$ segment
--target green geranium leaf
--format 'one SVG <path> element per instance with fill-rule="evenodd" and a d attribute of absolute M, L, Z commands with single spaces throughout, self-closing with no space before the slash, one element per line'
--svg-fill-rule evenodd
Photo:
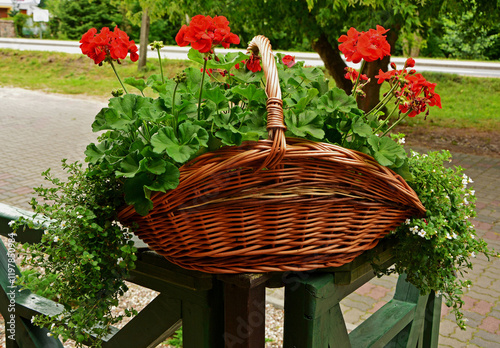
<path fill-rule="evenodd" d="M 216 69 L 229 70 L 237 64 L 241 63 L 241 61 L 247 59 L 248 56 L 241 52 L 234 52 L 226 54 L 225 56 L 217 56 L 221 58 L 217 61 L 214 59 L 207 61 L 207 69 Z"/>
<path fill-rule="evenodd" d="M 175 189 L 179 183 L 179 179 L 180 175 L 179 170 L 175 165 L 169 162 L 165 162 L 164 172 L 160 175 L 156 177 L 155 181 L 152 184 L 145 186 L 152 191 L 158 191 L 165 192 L 171 189 Z"/>
<path fill-rule="evenodd" d="M 150 199 L 150 191 L 146 186 L 153 184 L 152 179 L 147 176 L 144 172 L 134 177 L 126 180 L 124 184 L 124 195 L 126 203 L 130 205 L 133 205 L 137 213 L 143 216 L 147 215 L 152 208 L 154 203 Z"/>
<path fill-rule="evenodd" d="M 354 133 L 359 135 L 362 137 L 366 138 L 371 136 L 373 131 L 371 127 L 366 123 L 365 124 L 364 120 L 360 117 L 356 119 L 352 125 L 352 129 Z"/>
<path fill-rule="evenodd" d="M 117 170 L 116 173 L 117 177 L 123 177 L 130 178 L 134 177 L 139 170 L 140 169 L 140 165 L 137 157 L 137 153 L 135 152 L 131 152 L 133 153 L 130 153 L 122 160 L 120 164 L 120 169 L 122 170 Z"/>
<path fill-rule="evenodd" d="M 202 97 L 207 99 L 211 101 L 219 108 L 223 107 L 223 103 L 227 104 L 227 99 L 223 92 L 221 91 L 220 87 L 216 86 L 216 87 L 205 89 L 203 90 Z"/>
<path fill-rule="evenodd" d="M 138 117 L 142 120 L 154 122 L 162 122 L 172 117 L 173 116 L 169 115 L 164 111 L 158 110 L 156 107 L 152 106 L 145 108 L 141 108 L 137 113 Z"/>
<path fill-rule="evenodd" d="M 186 121 L 179 126 L 178 133 L 178 137 L 175 133 L 172 127 L 165 127 L 159 130 L 159 132 L 152 136 L 151 143 L 155 152 L 158 153 L 166 152 L 173 160 L 179 163 L 184 163 L 192 157 L 199 150 L 200 146 L 207 146 L 208 136 L 207 131 L 199 126 Z"/>
<path fill-rule="evenodd" d="M 180 83 L 178 89 L 177 93 L 186 92 L 191 93 L 197 95 L 199 92 L 202 76 L 200 70 L 193 67 L 188 68 L 183 71 L 186 73 L 186 78 L 185 82 Z M 208 84 L 207 79 L 205 79 L 204 85 Z"/>
<path fill-rule="evenodd" d="M 317 104 L 319 109 L 325 109 L 328 113 L 332 113 L 336 111 L 348 113 L 353 109 L 357 108 L 356 99 L 351 95 L 348 96 L 342 89 L 335 87 L 329 91 L 325 94 L 321 96 L 320 101 L 321 102 Z"/>
<path fill-rule="evenodd" d="M 240 95 L 244 97 L 248 103 L 250 103 L 254 101 L 263 102 L 265 103 L 266 97 L 265 92 L 262 88 L 258 88 L 254 85 L 252 84 L 245 87 L 243 87 L 239 85 L 231 89 L 232 92 Z"/>
<path fill-rule="evenodd" d="M 145 79 L 137 79 L 133 77 L 128 77 L 124 79 L 124 83 L 125 83 L 136 88 L 142 93 L 144 90 L 144 89 L 148 87 L 147 83 L 143 80 Z"/>
<path fill-rule="evenodd" d="M 309 110 L 296 115 L 292 112 L 287 112 L 285 118 L 287 127 L 295 136 L 302 137 L 306 137 L 306 135 L 310 135 L 318 139 L 323 139 L 325 134 L 322 128 L 323 126 L 323 121 L 321 117 L 317 115 L 314 111 Z"/>
<path fill-rule="evenodd" d="M 160 158 L 144 158 L 140 163 L 143 168 L 147 171 L 153 174 L 159 175 L 164 173 L 166 169 L 167 162 Z"/>
<path fill-rule="evenodd" d="M 188 59 L 189 59 L 202 65 L 204 65 L 205 60 L 204 59 L 203 55 L 198 51 L 193 48 L 191 48 L 188 52 Z"/>
<path fill-rule="evenodd" d="M 86 161 L 90 163 L 95 164 L 103 158 L 105 154 L 106 146 L 105 142 L 103 142 L 96 144 L 92 143 L 88 145 L 84 153 L 87 157 L 86 156 Z"/>
<path fill-rule="evenodd" d="M 241 145 L 242 139 L 243 138 L 242 134 L 233 132 L 231 130 L 227 129 L 222 129 L 218 131 L 217 131 L 215 135 L 221 140 L 224 145 L 234 146 L 238 146 Z"/>
<path fill-rule="evenodd" d="M 294 113 L 299 113 L 305 110 L 311 101 L 318 95 L 319 91 L 314 88 L 312 88 L 307 90 L 307 95 L 301 98 L 300 98 L 294 108 Z"/>
<path fill-rule="evenodd" d="M 380 137 L 373 135 L 368 138 L 368 143 L 371 147 L 373 152 L 373 156 L 381 165 L 386 166 L 397 166 L 397 164 L 402 165 L 404 162 L 404 158 L 406 158 L 406 154 L 402 146 L 398 144 L 393 140 L 387 137 Z M 400 160 L 403 159 L 403 162 Z"/>

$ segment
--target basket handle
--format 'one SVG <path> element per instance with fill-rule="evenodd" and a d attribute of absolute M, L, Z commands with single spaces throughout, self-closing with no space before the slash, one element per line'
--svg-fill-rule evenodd
<path fill-rule="evenodd" d="M 266 104 L 267 112 L 267 121 L 268 139 L 273 141 L 270 153 L 265 160 L 261 168 L 268 167 L 272 168 L 280 163 L 285 154 L 286 148 L 286 142 L 285 133 L 286 127 L 284 122 L 283 105 L 278 73 L 274 56 L 272 52 L 272 48 L 269 39 L 261 35 L 253 38 L 248 46 L 247 51 L 257 55 L 260 50 L 263 69 L 266 80 L 266 86 L 265 91 L 268 99 Z"/>

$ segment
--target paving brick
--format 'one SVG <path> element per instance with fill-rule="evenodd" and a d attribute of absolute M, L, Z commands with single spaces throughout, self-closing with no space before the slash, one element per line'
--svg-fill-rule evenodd
<path fill-rule="evenodd" d="M 500 335 L 500 324 L 500 319 L 491 316 L 487 316 L 482 322 L 479 326 L 478 328 L 486 331 L 490 333 Z M 500 338 L 500 336 L 499 335 L 499 340 Z"/>
<path fill-rule="evenodd" d="M 482 300 L 478 300 L 480 301 L 477 301 L 471 309 L 471 310 L 484 316 L 491 311 L 493 304 Z"/>
<path fill-rule="evenodd" d="M 481 330 L 479 330 L 474 336 L 471 340 L 470 342 L 484 348 L 500 348 L 500 336 Z"/>

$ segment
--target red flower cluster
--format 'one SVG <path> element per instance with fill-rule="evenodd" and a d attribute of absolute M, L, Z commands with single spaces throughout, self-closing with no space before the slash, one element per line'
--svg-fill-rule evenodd
<path fill-rule="evenodd" d="M 107 59 L 119 61 L 119 59 L 125 59 L 130 52 L 130 59 L 135 62 L 139 57 L 137 53 L 138 49 L 134 41 L 130 41 L 128 35 L 117 27 L 115 27 L 113 33 L 108 27 L 103 27 L 98 35 L 97 33 L 97 29 L 93 28 L 89 29 L 82 37 L 80 46 L 82 53 L 94 60 L 95 64 L 100 64 Z"/>
<path fill-rule="evenodd" d="M 348 31 L 347 35 L 343 35 L 337 40 L 340 42 L 339 49 L 345 56 L 348 62 L 358 63 L 363 59 L 368 62 L 377 60 L 389 55 L 390 57 L 390 46 L 386 39 L 385 33 L 389 30 L 377 25 L 377 29 L 370 29 L 366 32 L 359 32 L 354 28 L 351 27 Z"/>
<path fill-rule="evenodd" d="M 428 82 L 421 74 L 417 74 L 414 70 L 407 71 L 406 69 L 400 70 L 395 69 L 387 72 L 379 70 L 379 74 L 374 77 L 378 79 L 378 84 L 388 81 L 391 85 L 398 84 L 400 85 L 400 89 L 394 92 L 398 103 L 400 112 L 405 113 L 410 112 L 407 116 L 413 117 L 427 110 L 427 115 L 428 113 L 427 106 L 437 106 L 441 109 L 441 102 L 439 94 L 435 93 L 435 88 L 436 84 Z M 415 61 L 410 57 L 405 64 L 405 67 L 412 67 L 415 65 Z"/>
<path fill-rule="evenodd" d="M 288 67 L 290 68 L 292 67 L 296 64 L 295 60 L 295 56 L 287 55 L 285 55 L 282 59 L 282 63 Z"/>
<path fill-rule="evenodd" d="M 253 72 L 257 72 L 262 70 L 260 62 L 261 58 L 259 56 L 252 54 L 248 60 L 246 60 L 246 65 L 247 69 Z"/>
<path fill-rule="evenodd" d="M 207 53 L 212 51 L 214 47 L 220 44 L 225 48 L 228 48 L 230 44 L 239 44 L 240 40 L 238 36 L 230 32 L 229 21 L 223 16 L 216 16 L 213 18 L 209 16 L 197 15 L 191 19 L 189 26 L 183 25 L 177 35 L 175 39 L 178 45 L 182 47 L 191 44 L 190 46 L 201 53 Z"/>
<path fill-rule="evenodd" d="M 428 106 L 437 106 L 441 109 L 441 103 L 440 96 L 434 91 L 436 84 L 428 82 L 421 74 L 415 74 L 411 75 L 407 75 L 405 78 L 407 82 L 404 86 L 402 90 L 395 93 L 399 98 L 404 100 L 399 106 L 399 110 L 403 113 L 411 112 L 407 116 L 413 117 L 426 110 Z"/>
<path fill-rule="evenodd" d="M 357 79 L 359 74 L 358 71 L 353 68 L 349 67 L 347 67 L 345 68 L 346 74 L 343 76 L 347 79 L 349 79 L 354 83 Z M 368 81 L 369 79 L 366 74 L 361 74 L 360 79 L 361 80 Z"/>

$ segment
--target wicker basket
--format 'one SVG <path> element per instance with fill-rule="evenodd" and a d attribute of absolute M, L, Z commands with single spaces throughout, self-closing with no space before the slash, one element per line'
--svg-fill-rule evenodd
<path fill-rule="evenodd" d="M 301 271 L 319 268 L 341 266 L 377 244 L 379 240 L 409 217 L 423 215 L 426 211 L 415 193 L 402 178 L 367 155 L 330 144 L 313 142 L 302 139 L 285 138 L 281 94 L 276 66 L 268 39 L 257 35 L 247 49 L 261 53 L 266 81 L 269 140 L 247 142 L 237 147 L 225 147 L 213 152 L 203 154 L 181 168 L 180 184 L 177 188 L 166 193 L 153 194 L 154 209 L 145 217 L 139 216 L 130 205 L 119 213 L 119 220 L 128 225 L 136 222 L 139 228 L 135 233 L 153 249 L 171 262 L 186 268 L 212 273 L 266 272 L 275 271 Z"/>

